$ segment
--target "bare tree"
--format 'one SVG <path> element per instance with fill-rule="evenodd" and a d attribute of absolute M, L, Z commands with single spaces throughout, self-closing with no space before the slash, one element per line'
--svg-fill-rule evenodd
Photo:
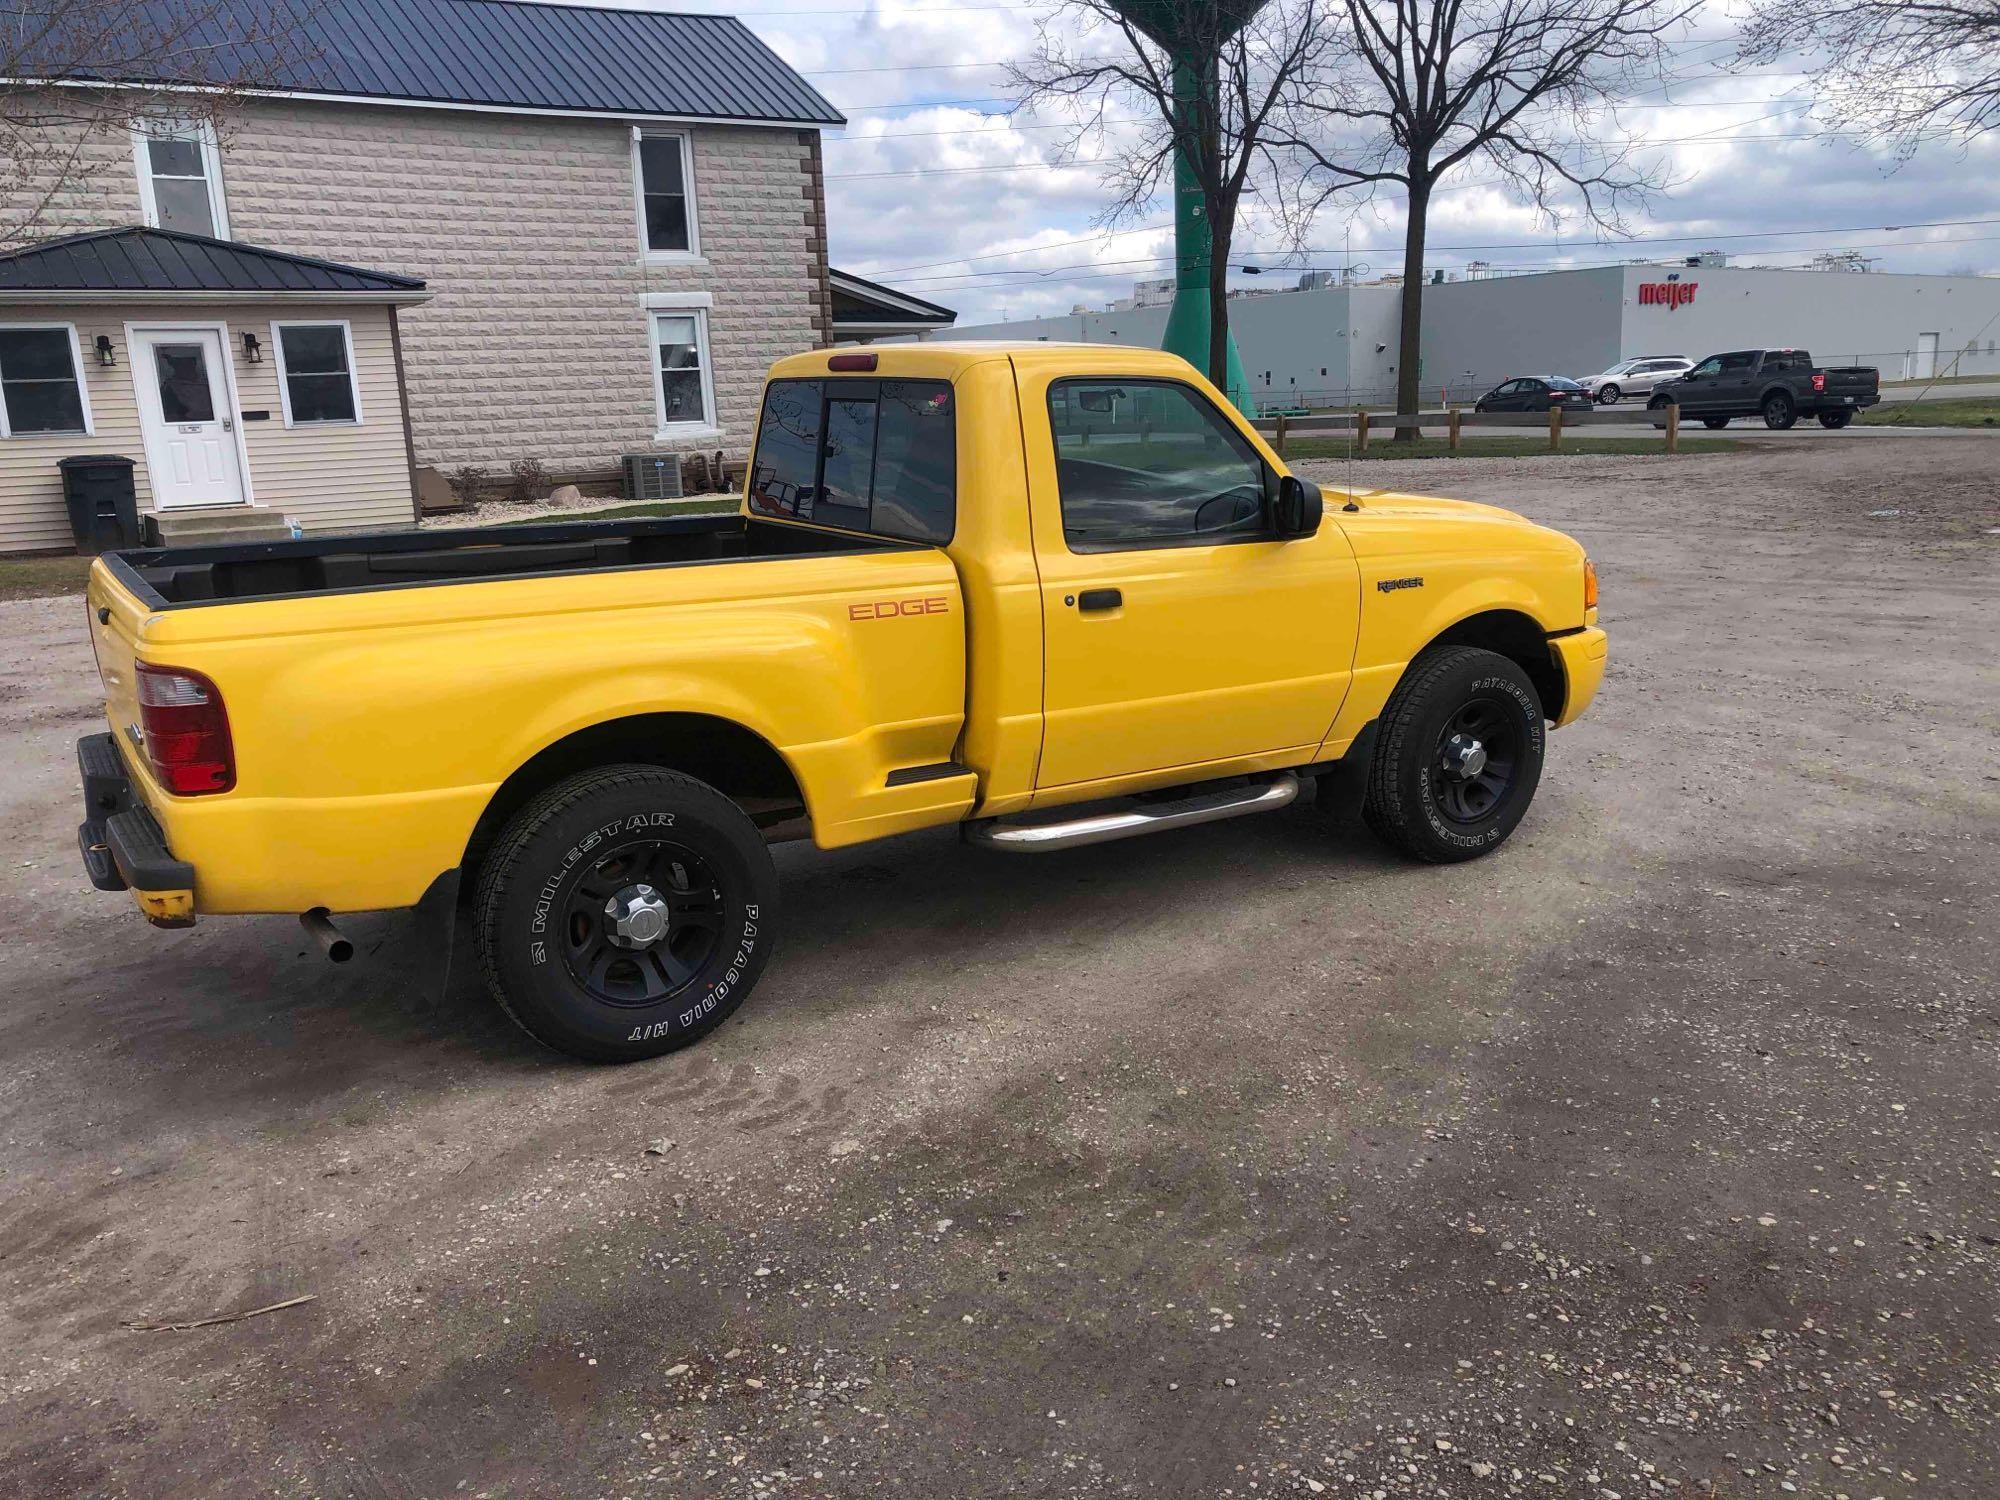
<path fill-rule="evenodd" d="M 1926 138 L 1942 135 L 1978 135 L 2000 127 L 2000 0 L 1832 0 L 1810 7 L 1787 4 L 1782 0 L 1754 0 L 1738 54 L 1746 63 L 1765 63 L 1787 54 L 1807 54 L 1821 110 L 1849 129 L 1858 128 L 1895 144 L 1905 156 Z"/>
<path fill-rule="evenodd" d="M 312 0 L 0 0 L 0 247 L 44 235 L 64 217 L 59 207 L 80 195 L 90 158 L 106 146 L 120 150 L 134 123 L 170 117 L 179 127 L 205 126 L 225 135 L 230 112 L 245 94 L 267 87 L 297 87 L 308 75 L 315 52 L 309 21 Z"/>
<path fill-rule="evenodd" d="M 1661 185 L 1658 177 L 1635 164 L 1628 146 L 1600 143 L 1597 121 L 1606 102 L 1663 63 L 1666 37 L 1696 8 L 1689 0 L 1339 0 L 1337 24 L 1348 30 L 1350 64 L 1292 113 L 1297 129 L 1284 144 L 1302 166 L 1301 200 L 1310 213 L 1338 194 L 1401 185 L 1407 202 L 1397 380 L 1397 410 L 1418 410 L 1425 245 L 1432 197 L 1443 177 L 1478 160 L 1549 219 L 1558 219 L 1565 201 L 1573 198 L 1594 225 L 1618 231 L 1621 206 Z M 1397 437 L 1415 439 L 1418 430 L 1405 427 Z"/>
<path fill-rule="evenodd" d="M 1097 218 L 1106 228 L 1147 215 L 1173 174 L 1177 155 L 1189 162 L 1212 242 L 1203 271 L 1208 281 L 1208 378 L 1227 391 L 1227 272 L 1238 210 L 1246 193 L 1274 175 L 1266 134 L 1286 102 L 1321 66 L 1335 39 L 1323 22 L 1324 0 L 1273 0 L 1259 9 L 1253 0 L 1156 0 L 1136 4 L 1099 0 L 1069 0 L 1040 23 L 1036 56 L 1008 66 L 1025 106 L 1052 103 L 1084 108 L 1069 150 L 1087 140 L 1106 140 L 1113 106 L 1129 108 L 1143 121 L 1129 145 L 1116 145 L 1106 160 L 1113 200 Z M 1178 68 L 1161 36 L 1175 37 L 1183 54 L 1201 63 Z"/>

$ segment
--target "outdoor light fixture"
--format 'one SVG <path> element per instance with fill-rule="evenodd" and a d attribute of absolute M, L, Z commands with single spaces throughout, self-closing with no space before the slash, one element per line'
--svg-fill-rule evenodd
<path fill-rule="evenodd" d="M 242 336 L 245 361 L 252 364 L 261 362 L 261 349 L 257 335 L 253 332 L 245 331 Z"/>
<path fill-rule="evenodd" d="M 115 366 L 115 356 L 112 341 L 108 335 L 98 334 L 95 340 L 95 349 L 100 365 L 107 368 Z"/>

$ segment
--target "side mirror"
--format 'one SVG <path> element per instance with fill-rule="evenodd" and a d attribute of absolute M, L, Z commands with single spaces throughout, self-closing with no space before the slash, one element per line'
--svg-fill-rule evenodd
<path fill-rule="evenodd" d="M 1320 527 L 1323 516 L 1323 503 L 1320 488 L 1315 484 L 1290 475 L 1281 477 L 1273 510 L 1272 529 L 1278 539 L 1290 539 L 1314 535 Z"/>

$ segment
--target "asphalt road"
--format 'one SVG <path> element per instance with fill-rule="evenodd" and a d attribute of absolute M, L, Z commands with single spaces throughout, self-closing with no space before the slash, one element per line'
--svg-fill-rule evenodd
<path fill-rule="evenodd" d="M 1614 666 L 1595 711 L 1554 738 L 1538 804 L 1500 855 L 1454 869 L 1411 868 L 1299 811 L 1036 861 L 981 854 L 940 833 L 830 855 L 788 846 L 781 953 L 742 1016 L 697 1050 L 626 1070 L 585 1069 L 536 1050 L 467 985 L 438 1002 L 402 989 L 418 956 L 399 918 L 357 920 L 363 956 L 330 968 L 288 918 L 222 920 L 161 934 L 77 873 L 72 739 L 94 726 L 96 685 L 75 601 L 0 604 L 0 901 L 0 1489 L 26 1496 L 1652 1496 L 1989 1496 L 2000 1490 L 2000 942 L 2000 619 L 1999 448 L 1912 439 L 1703 457 L 1520 459 L 1395 466 L 1395 482 L 1516 505 L 1583 538 L 1599 562 Z M 208 1328 L 139 1329 L 305 1298 L 316 1300 Z"/>

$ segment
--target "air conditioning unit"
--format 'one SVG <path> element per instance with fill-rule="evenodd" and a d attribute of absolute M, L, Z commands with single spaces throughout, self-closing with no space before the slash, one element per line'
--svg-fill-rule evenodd
<path fill-rule="evenodd" d="M 629 500 L 662 500 L 682 498 L 684 494 L 680 454 L 629 454 L 622 457 L 624 497 Z"/>

